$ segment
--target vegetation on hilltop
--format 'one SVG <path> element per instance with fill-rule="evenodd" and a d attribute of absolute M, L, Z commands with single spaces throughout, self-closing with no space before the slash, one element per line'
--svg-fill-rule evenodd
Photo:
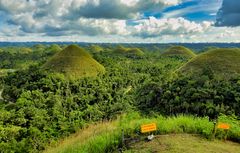
<path fill-rule="evenodd" d="M 179 71 L 185 74 L 188 73 L 199 76 L 199 75 L 206 74 L 211 74 L 216 76 L 217 77 L 223 77 L 227 78 L 240 73 L 240 49 L 234 48 L 230 49 L 226 49 L 222 48 L 223 49 L 213 49 L 207 52 L 203 53 L 198 56 L 194 58 L 186 64 Z"/>
<path fill-rule="evenodd" d="M 129 57 L 140 57 L 144 55 L 144 53 L 141 49 L 137 48 L 127 48 L 123 46 L 119 46 L 117 47 L 116 47 L 114 51 L 115 53 L 125 55 Z"/>
<path fill-rule="evenodd" d="M 44 64 L 43 68 L 47 70 L 49 70 L 53 72 L 62 73 L 68 77 L 73 78 L 90 77 L 105 73 L 105 68 L 95 60 L 91 57 L 91 55 L 87 53 L 84 49 L 79 47 L 76 45 L 71 45 L 66 48 L 52 57 L 48 62 Z"/>
<path fill-rule="evenodd" d="M 46 50 L 47 47 L 39 44 L 40 45 L 36 45 L 30 48 L 28 47 L 4 47 L 0 49 L 2 50 L 0 53 L 0 60 L 1 58 L 0 67 L 2 69 L 16 69 L 20 70 L 22 69 L 26 69 L 31 65 L 38 65 L 43 63 L 51 56 L 56 53 L 55 51 L 51 50 Z"/>
<path fill-rule="evenodd" d="M 169 48 L 163 53 L 161 54 L 164 56 L 171 56 L 169 57 L 173 56 L 177 56 L 187 58 L 192 58 L 196 56 L 194 52 L 187 48 L 183 46 L 174 46 Z"/>
<path fill-rule="evenodd" d="M 175 115 L 183 113 L 186 114 L 194 114 L 197 116 L 209 116 L 209 118 L 213 120 L 218 118 L 219 114 L 223 113 L 229 115 L 234 114 L 240 117 L 240 91 L 239 87 L 240 83 L 240 77 L 236 77 L 232 79 L 227 81 L 223 79 L 214 78 L 210 78 L 206 75 L 199 76 L 199 78 L 195 78 L 186 75 L 177 78 L 173 80 L 161 85 L 156 83 L 150 83 L 139 89 L 136 105 L 142 113 L 147 114 L 153 114 L 157 112 L 162 114 L 171 115 Z"/>
<path fill-rule="evenodd" d="M 91 78 L 82 78 L 74 80 L 64 79 L 63 75 L 52 74 L 42 69 L 38 66 L 31 67 L 27 70 L 20 70 L 14 73 L 9 74 L 3 78 L 4 86 L 3 96 L 4 100 L 0 106 L 0 128 L 2 136 L 7 139 L 2 139 L 0 145 L 1 151 L 6 152 L 14 151 L 15 152 L 37 152 L 45 149 L 49 143 L 53 143 L 62 138 L 89 124 L 97 121 L 114 119 L 120 114 L 132 111 L 134 109 L 135 98 L 138 87 L 139 88 L 148 82 L 158 82 L 161 84 L 171 78 L 172 72 L 181 65 L 183 61 L 170 58 L 163 58 L 160 60 L 154 56 L 141 59 L 130 59 L 124 56 L 112 55 L 110 57 L 108 53 L 96 55 L 98 60 L 106 66 L 106 74 Z"/>
<path fill-rule="evenodd" d="M 55 51 L 48 50 L 49 46 L 38 45 L 30 48 L 33 52 L 28 52 L 20 53 L 18 47 L 10 47 L 2 48 L 0 55 L 5 60 L 9 59 L 9 63 L 0 68 L 10 72 L 1 77 L 1 87 L 4 88 L 2 96 L 5 99 L 0 99 L 0 152 L 39 152 L 45 149 L 48 145 L 53 144 L 84 127 L 96 122 L 114 120 L 123 114 L 131 112 L 135 112 L 143 114 L 145 118 L 130 118 L 122 124 L 115 134 L 108 133 L 93 139 L 87 143 L 85 148 L 90 148 L 100 151 L 105 149 L 105 145 L 110 150 L 115 149 L 119 144 L 119 137 L 121 134 L 121 129 L 127 129 L 123 132 L 128 136 L 139 131 L 139 125 L 148 121 L 157 121 L 151 116 L 166 116 L 157 118 L 159 121 L 168 122 L 168 117 L 183 114 L 190 116 L 194 115 L 194 120 L 203 120 L 212 127 L 213 123 L 208 120 L 221 120 L 221 114 L 229 115 L 225 118 L 234 125 L 232 131 L 228 134 L 230 139 L 239 142 L 239 126 L 234 126 L 240 124 L 237 119 L 240 115 L 240 94 L 239 86 L 240 78 L 235 76 L 228 80 L 222 79 L 205 70 L 204 74 L 194 78 L 190 75 L 181 75 L 174 73 L 186 62 L 186 58 L 170 58 L 167 56 L 161 56 L 159 51 L 154 52 L 144 48 L 145 54 L 138 58 L 133 58 L 120 54 L 114 54 L 115 47 L 110 45 L 106 47 L 107 51 L 101 52 L 101 54 L 93 54 L 93 57 L 83 49 L 73 45 L 61 47 L 64 49 L 53 56 Z M 94 58 L 100 63 L 105 66 L 106 71 L 105 74 L 94 77 L 84 77 L 73 79 L 66 79 L 63 73 L 50 73 L 41 67 L 47 61 L 54 61 L 50 68 L 57 68 L 57 72 L 62 72 L 63 66 L 74 65 L 79 67 L 79 59 L 84 59 L 86 65 L 91 69 L 89 60 Z M 198 122 L 186 122 L 184 119 L 180 121 L 175 120 L 171 121 L 160 129 L 158 134 L 171 131 L 200 133 L 204 135 L 210 131 L 203 131 L 198 126 Z M 25 64 L 25 68 L 21 67 L 14 61 L 18 61 L 22 64 Z M 132 45 L 127 45 L 123 48 L 137 48 Z M 130 122 L 130 119 L 136 119 L 134 124 Z M 32 61 L 35 64 L 29 64 L 28 61 Z M 108 139 L 109 137 L 115 140 L 114 142 Z M 27 61 L 21 60 L 26 57 Z"/>
<path fill-rule="evenodd" d="M 140 151 L 147 152 L 147 147 L 151 142 L 144 141 L 146 134 L 141 134 L 140 129 L 141 125 L 151 123 L 157 123 L 157 131 L 154 132 L 154 135 L 158 137 L 153 139 L 152 143 L 156 143 L 156 139 L 162 135 L 167 138 L 170 138 L 169 142 L 171 145 L 175 144 L 174 137 L 178 140 L 185 133 L 185 136 L 189 136 L 189 140 L 193 140 L 194 145 L 199 146 L 199 149 L 205 150 L 206 146 L 210 147 L 212 149 L 217 149 L 219 152 L 219 148 L 215 147 L 225 144 L 230 150 L 235 151 L 239 151 L 240 145 L 236 143 L 225 142 L 215 141 L 207 141 L 212 139 L 212 131 L 214 124 L 207 119 L 209 118 L 198 118 L 191 116 L 185 116 L 181 115 L 169 117 L 158 116 L 152 117 L 147 117 L 142 116 L 135 112 L 129 114 L 125 114 L 121 116 L 116 120 L 112 122 L 105 122 L 96 124 L 86 128 L 77 132 L 73 135 L 65 139 L 55 146 L 49 147 L 44 153 L 76 153 L 78 152 L 83 153 L 87 152 L 96 153 L 109 153 L 116 152 L 120 150 L 126 152 L 136 151 Z M 239 137 L 239 130 L 237 127 L 239 122 L 235 119 L 228 119 L 227 121 L 225 116 L 221 116 L 220 121 L 225 122 L 231 124 L 231 128 L 229 132 L 228 139 L 235 139 Z M 159 147 L 162 147 L 163 143 L 167 143 L 163 141 L 159 144 L 155 144 L 155 151 L 161 151 Z M 219 130 L 216 135 L 216 137 L 220 138 L 224 136 L 224 131 Z M 201 151 L 190 145 L 191 148 L 185 148 L 186 150 L 190 150 L 193 152 Z M 201 140 L 201 144 L 205 143 L 204 147 L 195 141 Z M 168 148 L 168 151 L 174 149 L 179 147 L 177 146 L 172 146 L 172 149 Z M 122 134 L 124 131 L 124 145 L 122 142 Z M 195 134 L 195 138 L 191 136 L 186 134 Z M 181 143 L 191 143 L 189 142 L 183 142 Z"/>
<path fill-rule="evenodd" d="M 144 52 L 138 48 L 129 48 L 127 52 L 127 53 L 131 55 L 132 53 L 132 55 L 143 56 L 144 54 Z"/>
<path fill-rule="evenodd" d="M 58 45 L 56 44 L 53 44 L 46 48 L 47 51 L 55 53 L 59 52 L 63 49 Z M 40 46 L 39 45 L 39 47 L 40 47 Z"/>
<path fill-rule="evenodd" d="M 88 47 L 88 50 L 92 53 L 99 53 L 103 51 L 104 51 L 104 49 L 98 45 L 90 45 L 90 47 Z"/>
<path fill-rule="evenodd" d="M 41 44 L 36 44 L 35 46 L 34 44 L 32 48 L 35 49 L 39 50 L 43 50 L 47 47 L 45 45 Z"/>

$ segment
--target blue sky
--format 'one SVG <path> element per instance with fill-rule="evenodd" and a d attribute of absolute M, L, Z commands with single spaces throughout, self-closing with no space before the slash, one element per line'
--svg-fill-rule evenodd
<path fill-rule="evenodd" d="M 180 12 L 174 17 L 178 16 L 179 17 L 183 17 L 186 19 L 193 21 L 206 21 L 204 20 L 211 21 L 215 21 L 216 17 L 216 14 L 221 5 L 221 1 L 212 0 L 206 1 L 197 0 L 193 0 L 191 1 L 187 1 L 175 6 L 169 7 L 167 7 L 164 11 L 163 9 L 163 14 L 166 14 L 167 16 L 172 13 L 175 12 Z"/>
<path fill-rule="evenodd" d="M 0 41 L 70 41 L 93 42 L 143 42 L 147 43 L 156 42 L 160 43 L 173 42 L 239 42 L 239 23 L 235 21 L 240 19 L 239 11 L 240 3 L 235 0 L 144 0 L 61 0 L 40 0 L 0 0 Z"/>

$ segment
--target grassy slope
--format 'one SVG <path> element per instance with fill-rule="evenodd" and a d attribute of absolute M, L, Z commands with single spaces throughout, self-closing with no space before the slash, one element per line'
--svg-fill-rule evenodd
<path fill-rule="evenodd" d="M 62 73 L 63 73 L 67 76 L 70 76 L 78 78 L 83 77 L 95 76 L 99 73 L 103 73 L 105 72 L 105 68 L 95 60 L 83 49 L 75 45 L 70 45 L 62 51 L 58 53 L 42 67 L 46 68 L 44 69 L 49 69 L 55 72 Z"/>
<path fill-rule="evenodd" d="M 210 51 L 209 51 L 202 54 L 194 58 L 185 65 L 179 70 L 182 72 L 189 72 L 198 73 L 196 74 L 202 73 L 203 69 L 207 66 L 208 67 L 216 74 L 224 75 L 227 74 L 240 73 L 240 49 L 215 49 Z"/>
<path fill-rule="evenodd" d="M 62 50 L 62 49 L 59 45 L 55 44 L 53 44 L 46 49 L 48 51 L 58 52 Z"/>
<path fill-rule="evenodd" d="M 97 45 L 91 45 L 89 48 L 89 50 L 93 53 L 98 53 L 103 51 L 104 49 L 101 47 Z"/>
<path fill-rule="evenodd" d="M 144 55 L 144 52 L 142 51 L 138 48 L 129 48 L 127 52 L 129 53 L 127 54 L 140 56 Z"/>
<path fill-rule="evenodd" d="M 137 48 L 126 48 L 122 46 L 117 47 L 114 51 L 115 53 L 127 55 L 133 55 L 140 56 L 144 55 L 144 53 L 141 49 Z"/>
<path fill-rule="evenodd" d="M 171 47 L 165 51 L 162 55 L 167 56 L 181 56 L 189 58 L 195 57 L 196 55 L 189 49 L 185 47 L 181 46 L 175 46 Z"/>
<path fill-rule="evenodd" d="M 104 123 L 100 123 L 92 125 L 86 128 L 81 130 L 75 134 L 74 134 L 67 138 L 61 141 L 57 146 L 58 147 L 51 147 L 47 149 L 44 153 L 72 153 L 83 152 L 84 150 L 88 150 L 88 147 L 83 145 L 86 143 L 91 142 L 91 138 L 93 138 L 99 136 L 104 133 L 113 133 L 111 132 L 117 128 L 115 127 L 117 127 L 115 122 L 102 122 Z"/>
<path fill-rule="evenodd" d="M 159 153 L 210 153 L 240 153 L 240 144 L 227 141 L 225 142 L 217 140 L 213 141 L 209 141 L 205 139 L 195 135 L 183 134 L 178 134 L 176 135 L 164 135 L 156 136 L 156 138 L 149 142 L 143 141 L 136 143 L 131 145 L 131 150 L 130 148 L 127 152 L 126 150 L 125 153 Z"/>
<path fill-rule="evenodd" d="M 208 118 L 199 118 L 188 116 L 183 116 L 173 117 L 167 118 L 160 116 L 156 118 L 144 118 L 137 114 L 131 114 L 126 116 L 122 116 L 117 120 L 113 122 L 102 123 L 95 125 L 93 125 L 88 128 L 81 130 L 80 131 L 59 143 L 56 147 L 50 148 L 45 151 L 45 153 L 103 153 L 116 151 L 117 147 L 121 142 L 122 128 L 124 132 L 125 137 L 139 137 L 140 125 L 144 124 L 153 123 L 153 122 L 157 124 L 158 130 L 154 133 L 157 135 L 170 134 L 168 133 L 180 134 L 187 133 L 200 134 L 208 138 L 212 136 L 213 123 L 209 122 Z M 232 135 L 231 138 L 236 137 L 240 134 L 239 122 L 233 122 L 224 118 L 220 118 L 220 122 L 225 122 L 231 124 L 231 128 L 228 135 Z M 204 146 L 209 148 L 212 144 L 216 144 L 220 143 L 219 146 L 224 144 L 218 141 L 212 143 L 205 139 L 200 140 L 207 145 Z M 235 145 L 231 146 L 228 147 L 234 149 Z"/>

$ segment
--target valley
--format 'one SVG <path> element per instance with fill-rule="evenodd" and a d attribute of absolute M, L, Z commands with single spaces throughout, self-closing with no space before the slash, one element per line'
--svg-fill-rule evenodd
<path fill-rule="evenodd" d="M 205 142 L 211 149 L 225 142 L 221 142 L 223 131 L 215 132 L 216 141 L 212 142 L 214 122 L 229 123 L 231 127 L 227 136 L 227 140 L 236 142 L 234 146 L 229 146 L 230 150 L 235 148 L 240 141 L 240 130 L 239 125 L 240 103 L 239 86 L 240 80 L 238 68 L 239 62 L 239 49 L 211 49 L 200 52 L 181 46 L 174 46 L 164 49 L 155 47 L 155 51 L 151 50 L 152 46 L 148 44 L 148 47 L 111 45 L 107 47 L 101 44 L 92 46 L 64 45 L 57 44 L 45 45 L 38 45 L 23 48 L 29 52 L 13 53 L 20 47 L 2 47 L 1 58 L 10 61 L 1 68 L 16 70 L 8 72 L 1 76 L 1 84 L 4 88 L 0 102 L 0 129 L 1 133 L 0 152 L 89 152 L 114 152 L 120 149 L 127 152 L 136 151 L 145 145 L 144 141 L 129 146 L 127 142 L 122 145 L 122 129 L 124 133 L 124 137 L 128 139 L 135 138 L 141 139 L 145 136 L 140 133 L 140 125 L 150 123 L 156 123 L 159 129 L 154 133 L 158 136 L 169 134 L 170 138 L 165 141 L 173 145 L 173 151 L 176 142 L 170 139 L 176 134 L 176 139 L 181 139 L 182 135 L 188 141 L 196 141 L 196 147 Z M 198 134 L 201 138 L 191 137 L 190 134 Z M 146 148 L 151 147 L 151 143 L 155 143 L 154 139 Z"/>

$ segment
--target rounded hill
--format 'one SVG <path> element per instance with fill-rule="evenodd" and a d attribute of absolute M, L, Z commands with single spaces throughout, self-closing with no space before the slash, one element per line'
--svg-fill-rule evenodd
<path fill-rule="evenodd" d="M 60 52 L 59 52 L 52 57 L 49 61 L 44 64 L 43 68 L 54 72 L 66 74 L 64 76 L 76 78 L 89 77 L 96 76 L 100 73 L 104 73 L 105 72 L 105 68 L 94 59 L 82 48 L 81 48 L 76 45 L 70 45 Z"/>
<path fill-rule="evenodd" d="M 141 49 L 137 48 L 126 48 L 122 46 L 118 46 L 114 51 L 116 53 L 125 55 L 136 56 L 143 56 L 144 54 L 144 53 Z"/>
<path fill-rule="evenodd" d="M 53 44 L 47 48 L 48 51 L 55 52 L 61 51 L 62 49 L 59 45 L 55 44 Z"/>
<path fill-rule="evenodd" d="M 191 60 L 180 69 L 180 72 L 196 74 L 212 73 L 216 75 L 223 76 L 231 76 L 234 74 L 239 74 L 240 72 L 240 49 L 235 48 L 229 49 L 225 49 L 221 48 L 223 49 L 214 49 L 207 52 L 203 53 L 196 57 Z"/>
<path fill-rule="evenodd" d="M 115 48 L 114 52 L 119 54 L 123 54 L 127 53 L 128 49 L 122 46 L 119 46 Z"/>
<path fill-rule="evenodd" d="M 178 56 L 188 58 L 192 58 L 196 56 L 194 52 L 191 50 L 183 46 L 174 46 L 169 48 L 161 55 L 168 56 Z"/>
<path fill-rule="evenodd" d="M 138 48 L 129 48 L 128 50 L 128 54 L 133 55 L 141 56 L 144 55 L 144 52 Z"/>
<path fill-rule="evenodd" d="M 105 50 L 101 47 L 97 45 L 91 45 L 89 48 L 89 50 L 93 53 L 99 53 L 104 51 Z"/>

